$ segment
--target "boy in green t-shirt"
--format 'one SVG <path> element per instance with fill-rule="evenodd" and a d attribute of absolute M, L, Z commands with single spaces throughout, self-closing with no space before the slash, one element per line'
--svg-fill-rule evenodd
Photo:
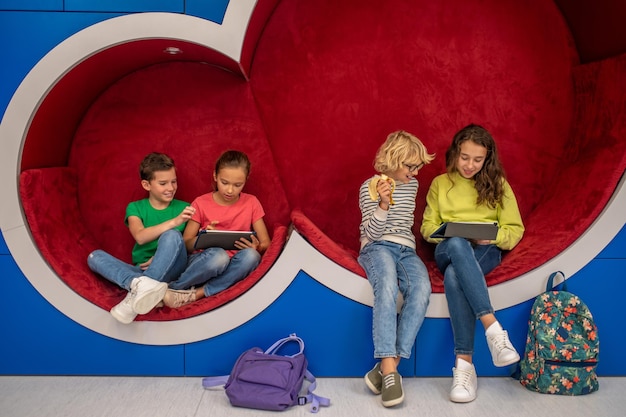
<path fill-rule="evenodd" d="M 178 188 L 174 161 L 163 153 L 151 153 L 145 157 L 140 166 L 141 185 L 149 193 L 148 198 L 132 202 L 127 206 L 125 221 L 135 242 L 132 252 L 133 265 L 128 264 L 101 250 L 97 250 L 88 255 L 88 264 L 91 270 L 129 291 L 126 297 L 110 310 L 115 319 L 125 324 L 131 323 L 138 314 L 146 314 L 156 306 L 163 298 L 170 281 L 177 279 L 187 266 L 187 253 L 181 234 L 187 222 L 196 210 L 187 203 L 173 198 Z"/>

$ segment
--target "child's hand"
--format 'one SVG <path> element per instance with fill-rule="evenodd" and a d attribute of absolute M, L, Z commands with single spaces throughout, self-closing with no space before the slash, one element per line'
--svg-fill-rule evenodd
<path fill-rule="evenodd" d="M 207 225 L 204 229 L 207 230 L 215 230 L 215 226 L 220 223 L 218 222 L 220 221 L 212 221 L 211 223 Z"/>
<path fill-rule="evenodd" d="M 491 244 L 491 240 L 471 240 L 477 245 L 487 245 Z"/>
<path fill-rule="evenodd" d="M 242 250 L 240 249 L 252 248 L 258 251 L 258 248 L 260 244 L 260 242 L 256 236 L 257 235 L 252 235 L 250 240 L 248 240 L 244 238 L 242 238 L 235 242 L 235 246 L 236 248 Z"/>
<path fill-rule="evenodd" d="M 380 197 L 381 203 L 384 203 L 385 205 L 389 205 L 391 201 L 392 189 L 391 183 L 385 180 L 383 181 L 378 181 L 376 189 Z"/>
<path fill-rule="evenodd" d="M 178 220 L 175 222 L 179 225 L 184 223 L 191 219 L 191 217 L 195 214 L 196 210 L 193 206 L 188 206 L 183 209 L 183 211 L 174 219 Z"/>
<path fill-rule="evenodd" d="M 145 262 L 140 264 L 139 265 L 140 269 L 145 271 L 146 270 L 147 270 L 150 265 L 152 261 L 153 257 L 152 257 Z"/>

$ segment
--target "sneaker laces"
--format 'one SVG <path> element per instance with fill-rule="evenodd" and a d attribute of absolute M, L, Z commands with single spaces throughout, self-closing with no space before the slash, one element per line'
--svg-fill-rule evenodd
<path fill-rule="evenodd" d="M 195 295 L 195 288 L 192 287 L 190 290 L 182 291 L 175 290 L 171 290 L 172 295 L 173 299 L 169 301 L 168 305 L 173 308 L 177 308 L 195 301 L 196 296 Z"/>
<path fill-rule="evenodd" d="M 389 389 L 390 387 L 395 385 L 395 380 L 393 372 L 384 376 L 383 377 L 383 384 L 385 389 Z"/>
<path fill-rule="evenodd" d="M 131 285 L 130 289 L 127 295 L 124 299 L 123 302 L 125 304 L 131 305 L 133 299 L 136 297 L 137 293 L 137 287 Z"/>
<path fill-rule="evenodd" d="M 505 349 L 513 350 L 513 346 L 511 344 L 508 338 L 508 335 L 506 330 L 501 331 L 503 332 L 497 334 L 497 335 L 490 336 L 490 338 L 494 346 L 500 351 L 504 350 Z"/>
<path fill-rule="evenodd" d="M 469 388 L 471 385 L 471 381 L 473 373 L 473 370 L 459 369 L 455 367 L 453 386 L 453 388 L 460 386 L 469 392 Z"/>

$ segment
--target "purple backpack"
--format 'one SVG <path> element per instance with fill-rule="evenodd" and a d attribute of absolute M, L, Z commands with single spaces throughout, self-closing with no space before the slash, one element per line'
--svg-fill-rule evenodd
<path fill-rule="evenodd" d="M 279 340 L 265 351 L 257 347 L 245 351 L 237 360 L 230 375 L 203 378 L 203 386 L 207 388 L 223 385 L 232 406 L 279 411 L 284 410 L 296 404 L 301 405 L 311 402 L 311 412 L 316 413 L 320 406 L 328 406 L 331 401 L 327 398 L 321 397 L 311 393 L 316 387 L 315 377 L 307 370 L 308 362 L 303 353 L 304 349 L 304 341 L 293 333 L 290 336 Z M 299 352 L 290 356 L 279 355 L 275 353 L 285 344 L 292 341 L 299 342 Z M 309 384 L 305 395 L 300 394 L 305 378 Z"/>

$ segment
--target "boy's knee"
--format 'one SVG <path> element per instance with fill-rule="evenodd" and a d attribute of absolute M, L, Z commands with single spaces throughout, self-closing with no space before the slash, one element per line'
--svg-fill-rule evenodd
<path fill-rule="evenodd" d="M 168 239 L 172 239 L 176 241 L 182 241 L 182 236 L 181 232 L 176 229 L 169 229 L 160 235 L 158 240 L 160 241 Z"/>
<path fill-rule="evenodd" d="M 88 262 L 92 262 L 102 254 L 105 252 L 99 249 L 96 249 L 89 254 L 87 260 Z"/>
<path fill-rule="evenodd" d="M 99 263 L 99 260 L 103 258 L 103 255 L 107 255 L 105 254 L 107 253 L 102 250 L 98 249 L 90 253 L 87 258 L 87 262 L 88 266 L 92 271 L 96 270 Z"/>

